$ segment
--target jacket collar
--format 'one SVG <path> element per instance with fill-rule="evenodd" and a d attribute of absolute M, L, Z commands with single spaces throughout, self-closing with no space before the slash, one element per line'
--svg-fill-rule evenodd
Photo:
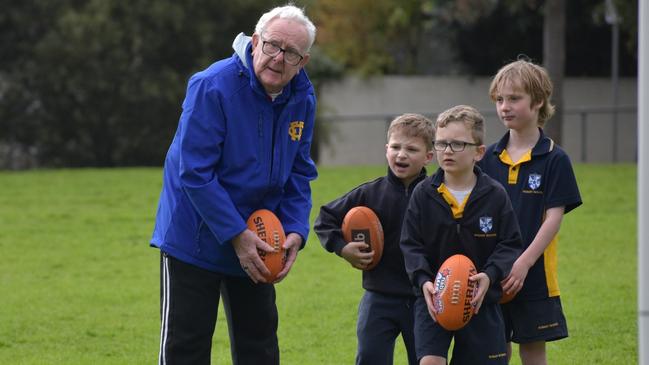
<path fill-rule="evenodd" d="M 402 187 L 403 189 L 404 185 L 401 179 L 395 175 L 392 171 L 388 165 L 388 171 L 387 173 L 388 179 L 391 183 L 401 187 Z M 417 184 L 419 182 L 426 178 L 427 174 L 427 170 L 424 168 L 422 168 L 419 174 L 411 183 L 408 187 L 408 190 L 412 190 Z"/>
<path fill-rule="evenodd" d="M 490 189 L 489 185 L 486 181 L 486 176 L 479 166 L 474 165 L 473 172 L 477 177 L 476 183 L 471 193 L 470 200 L 474 200 L 475 198 L 480 196 L 484 193 Z M 431 178 L 431 185 L 433 189 L 430 190 L 431 194 L 437 195 L 437 188 L 443 183 L 444 179 L 444 173 L 443 169 L 439 168 Z"/>

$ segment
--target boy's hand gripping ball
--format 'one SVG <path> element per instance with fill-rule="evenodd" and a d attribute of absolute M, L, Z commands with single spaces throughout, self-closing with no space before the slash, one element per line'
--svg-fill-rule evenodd
<path fill-rule="evenodd" d="M 434 282 L 435 294 L 433 300 L 433 304 L 437 313 L 436 316 L 437 322 L 445 329 L 451 331 L 455 331 L 460 329 L 466 325 L 472 317 L 474 309 L 471 302 L 477 289 L 476 283 L 469 281 L 469 278 L 477 273 L 473 263 L 467 256 L 456 254 L 445 260 L 438 272 Z"/>
<path fill-rule="evenodd" d="M 275 281 L 279 272 L 283 269 L 286 262 L 287 252 L 283 246 L 285 242 L 286 238 L 283 228 L 280 221 L 272 211 L 265 209 L 260 209 L 251 214 L 247 221 L 248 228 L 257 235 L 260 239 L 268 244 L 275 249 L 275 252 L 269 253 L 264 251 L 258 250 L 260 257 L 270 272 L 270 276 L 265 276 L 266 280 L 271 283 Z"/>
<path fill-rule="evenodd" d="M 370 208 L 363 206 L 358 206 L 349 210 L 343 219 L 342 230 L 343 236 L 346 242 L 365 242 L 370 247 L 364 252 L 369 252 L 374 251 L 372 262 L 364 270 L 372 270 L 379 262 L 383 253 L 384 241 L 384 235 L 381 223 L 378 217 Z"/>

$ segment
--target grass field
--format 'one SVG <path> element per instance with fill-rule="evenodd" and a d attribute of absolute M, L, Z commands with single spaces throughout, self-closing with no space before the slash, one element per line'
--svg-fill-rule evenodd
<path fill-rule="evenodd" d="M 159 257 L 157 251 L 148 247 L 161 183 L 161 169 L 80 169 L 24 172 L 0 172 L 0 364 L 153 364 L 157 359 L 159 336 Z M 636 233 L 636 165 L 578 165 L 575 169 L 585 205 L 566 216 L 561 229 L 559 277 L 563 302 L 570 330 L 569 339 L 549 344 L 549 363 L 554 364 L 637 364 Z M 277 286 L 280 317 L 279 337 L 283 364 L 353 364 L 356 346 L 355 329 L 357 305 L 361 295 L 360 274 L 339 258 L 323 250 L 312 234 L 290 276 Z M 314 218 L 318 207 L 361 182 L 383 174 L 386 167 L 320 168 L 320 178 L 313 184 Z M 214 340 L 213 363 L 230 364 L 225 320 L 219 322 Z M 398 343 L 394 364 L 405 364 L 404 346 Z M 516 357 L 511 364 L 521 364 Z"/>

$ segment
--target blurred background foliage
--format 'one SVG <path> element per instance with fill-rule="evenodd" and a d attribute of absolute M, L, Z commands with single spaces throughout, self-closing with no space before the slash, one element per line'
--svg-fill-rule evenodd
<path fill-rule="evenodd" d="M 492 75 L 504 64 L 523 54 L 539 62 L 543 62 L 542 51 L 544 0 L 320 0 L 315 2 L 311 15 L 316 19 L 319 27 L 318 43 L 331 57 L 343 63 L 346 68 L 362 74 L 395 74 Z M 611 28 L 605 21 L 605 0 L 565 0 L 566 23 L 566 76 L 610 76 Z M 615 1 L 621 19 L 622 41 L 620 72 L 625 76 L 635 76 L 637 65 L 637 0 L 627 1 Z"/>
<path fill-rule="evenodd" d="M 267 10 L 286 1 L 256 0 L 219 1 L 197 0 L 174 1 L 170 0 L 34 0 L 16 1 L 0 0 L 0 127 L 0 168 L 112 166 L 160 166 L 176 127 L 187 80 L 191 74 L 232 53 L 231 42 L 238 32 L 252 33 L 258 17 Z M 493 74 L 500 66 L 522 54 L 542 63 L 543 0 L 305 0 L 294 2 L 303 7 L 318 27 L 318 35 L 307 70 L 317 90 L 325 82 L 352 73 L 366 76 L 383 74 L 484 76 Z M 605 22 L 604 0 L 566 0 L 566 76 L 610 76 L 611 29 Z M 616 0 L 621 19 L 620 76 L 635 76 L 637 67 L 637 0 Z M 327 133 L 318 133 L 317 143 L 326 143 Z"/>

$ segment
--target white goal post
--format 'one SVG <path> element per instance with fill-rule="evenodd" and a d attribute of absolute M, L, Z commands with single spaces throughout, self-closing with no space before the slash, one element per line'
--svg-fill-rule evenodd
<path fill-rule="evenodd" d="M 649 365 L 649 223 L 649 173 L 649 124 L 649 75 L 649 0 L 638 0 L 638 10 L 638 109 L 638 182 L 637 191 L 638 215 L 637 219 L 638 233 L 638 356 L 640 365 Z"/>

